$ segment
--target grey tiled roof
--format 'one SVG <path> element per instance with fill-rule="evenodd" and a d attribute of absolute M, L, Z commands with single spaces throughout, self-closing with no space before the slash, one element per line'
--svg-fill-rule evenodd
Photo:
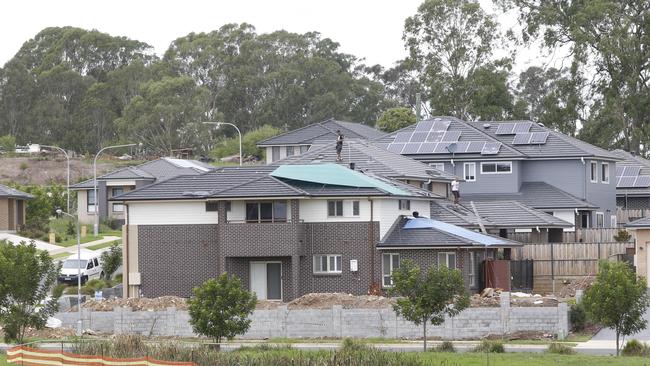
<path fill-rule="evenodd" d="M 572 209 L 576 208 L 587 209 L 596 209 L 598 206 L 581 199 L 558 188 L 544 182 L 522 182 L 519 193 L 501 193 L 479 194 L 463 194 L 461 191 L 461 198 L 462 202 L 477 201 L 516 201 L 533 208 L 538 209 Z"/>
<path fill-rule="evenodd" d="M 29 194 L 10 187 L 3 185 L 0 184 L 0 197 L 5 198 L 33 199 L 33 196 Z"/>
<path fill-rule="evenodd" d="M 310 147 L 309 151 L 300 155 L 295 155 L 275 162 L 271 165 L 304 164 L 329 162 L 347 165 L 351 162 L 355 162 L 355 169 L 365 171 L 392 178 L 426 180 L 449 182 L 454 179 L 454 175 L 434 168 L 426 164 L 399 154 L 393 153 L 364 140 L 345 140 L 342 154 L 343 162 L 336 162 L 337 155 L 332 142 L 317 141 Z"/>
<path fill-rule="evenodd" d="M 619 167 L 633 166 L 640 167 L 639 176 L 650 176 L 650 161 L 642 157 L 635 155 L 623 150 L 615 150 L 611 152 L 623 160 L 616 162 L 617 172 Z M 618 197 L 631 196 L 650 196 L 650 187 L 619 187 L 619 177 L 617 176 L 616 184 L 617 183 L 616 193 Z"/>
<path fill-rule="evenodd" d="M 650 228 L 650 217 L 646 217 L 631 222 L 625 225 L 625 227 L 636 228 Z"/>
<path fill-rule="evenodd" d="M 483 248 L 484 246 L 460 236 L 455 235 L 452 233 L 432 228 L 410 229 L 404 229 L 403 226 L 409 219 L 401 216 L 386 235 L 382 241 L 377 244 L 377 248 L 390 248 L 394 247 L 415 248 L 456 247 L 454 246 L 465 247 L 479 247 Z M 513 246 L 520 246 L 521 244 L 517 242 L 498 237 L 494 237 L 495 241 L 501 242 L 506 241 L 512 245 L 505 245 L 505 247 Z M 482 234 L 490 237 L 494 236 L 487 234 Z M 497 247 L 504 247 L 502 244 Z"/>
<path fill-rule="evenodd" d="M 194 175 L 201 174 L 208 170 L 214 170 L 215 168 L 211 166 L 195 160 L 187 160 L 164 158 L 149 161 L 136 166 L 122 168 L 105 174 L 98 177 L 98 180 L 127 179 L 136 180 L 140 179 L 156 181 L 162 181 L 174 177 L 182 175 Z M 76 189 L 92 188 L 94 185 L 93 178 L 73 185 L 70 187 Z"/>
<path fill-rule="evenodd" d="M 243 198 L 321 196 L 357 196 L 361 195 L 390 196 L 391 194 L 377 188 L 362 188 L 343 186 L 315 184 L 311 184 L 300 181 L 292 181 L 274 177 L 269 174 L 278 167 L 272 166 L 256 166 L 252 167 L 229 167 L 221 168 L 215 171 L 193 176 L 180 176 L 124 193 L 112 199 L 117 201 L 187 199 L 224 198 Z M 391 179 L 370 175 L 372 178 L 384 181 L 415 197 L 430 198 L 432 193 Z"/>
<path fill-rule="evenodd" d="M 338 121 L 333 119 L 329 119 L 322 122 L 316 123 L 275 136 L 259 142 L 257 146 L 289 145 L 309 145 L 314 141 L 320 139 L 328 139 L 332 141 L 336 141 L 336 131 L 340 130 L 346 139 L 374 139 L 382 136 L 386 134 L 372 127 L 358 123 Z"/>

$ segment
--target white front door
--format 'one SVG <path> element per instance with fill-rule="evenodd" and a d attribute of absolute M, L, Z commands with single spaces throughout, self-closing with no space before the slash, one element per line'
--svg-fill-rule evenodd
<path fill-rule="evenodd" d="M 251 291 L 255 293 L 258 299 L 267 299 L 267 293 L 266 262 L 250 262 L 250 277 Z"/>
<path fill-rule="evenodd" d="M 250 262 L 250 285 L 251 291 L 255 293 L 258 299 L 281 300 L 282 298 L 282 275 L 281 262 Z"/>

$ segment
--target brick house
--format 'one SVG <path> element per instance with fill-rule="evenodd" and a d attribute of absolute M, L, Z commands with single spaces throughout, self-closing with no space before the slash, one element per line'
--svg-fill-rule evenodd
<path fill-rule="evenodd" d="M 20 230 L 20 227 L 25 224 L 26 216 L 26 201 L 32 199 L 33 196 L 15 189 L 0 184 L 0 232 L 14 232 Z"/>
<path fill-rule="evenodd" d="M 423 217 L 429 217 L 432 200 L 443 198 L 431 192 L 400 181 L 369 173 L 364 173 L 334 164 L 312 164 L 308 165 L 294 165 L 223 168 L 197 176 L 181 176 L 134 190 L 112 199 L 125 205 L 126 221 L 123 233 L 125 247 L 124 266 L 124 295 L 152 297 L 166 295 L 191 296 L 191 288 L 224 271 L 237 275 L 249 289 L 257 293 L 258 298 L 288 301 L 310 292 L 343 292 L 364 295 L 372 285 L 390 285 L 384 279 L 389 277 L 397 257 L 385 259 L 378 246 L 397 225 L 416 211 Z M 457 253 L 453 266 L 462 270 L 469 285 L 470 265 L 478 266 L 470 258 L 469 242 L 456 241 L 443 246 L 441 242 L 431 242 L 429 247 L 420 249 L 428 253 L 430 258 L 438 258 L 438 251 Z M 513 247 L 516 243 L 486 235 L 504 245 Z"/>

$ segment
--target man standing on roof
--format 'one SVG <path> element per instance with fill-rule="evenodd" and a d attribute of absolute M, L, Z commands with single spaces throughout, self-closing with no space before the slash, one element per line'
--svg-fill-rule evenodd
<path fill-rule="evenodd" d="M 458 204 L 459 202 L 460 195 L 459 192 L 459 183 L 455 177 L 454 179 L 451 183 L 451 188 L 452 194 L 454 198 L 454 204 Z"/>
<path fill-rule="evenodd" d="M 335 131 L 337 132 L 336 149 L 337 157 L 336 161 L 342 161 L 341 152 L 342 152 L 343 144 L 344 137 L 340 130 Z"/>

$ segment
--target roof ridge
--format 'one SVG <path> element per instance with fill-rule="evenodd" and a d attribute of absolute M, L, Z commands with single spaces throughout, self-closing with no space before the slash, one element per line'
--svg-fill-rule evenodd
<path fill-rule="evenodd" d="M 297 128 L 292 130 L 286 131 L 277 135 L 273 136 L 270 137 L 256 143 L 258 144 L 255 145 L 259 145 L 264 143 L 269 140 L 279 137 L 284 136 L 290 133 L 292 133 L 305 129 L 314 125 L 319 125 L 319 126 L 324 122 L 328 121 L 329 119 L 328 120 L 311 123 L 307 125 Z M 320 126 L 324 128 L 326 127 Z"/>
<path fill-rule="evenodd" d="M 524 157 L 529 157 L 528 155 L 513 147 L 508 144 L 504 143 L 503 142 L 481 130 L 477 127 L 472 124 L 473 123 L 478 123 L 482 121 L 464 121 L 459 119 L 457 120 L 463 123 L 464 123 L 469 127 L 475 130 L 485 137 L 489 138 L 492 142 L 496 142 L 500 144 L 500 146 L 504 146 L 513 151 L 519 154 Z M 490 123 L 488 122 L 483 122 L 486 123 Z M 531 122 L 532 124 L 532 121 L 528 121 Z M 489 121 L 492 122 L 494 121 Z"/>

